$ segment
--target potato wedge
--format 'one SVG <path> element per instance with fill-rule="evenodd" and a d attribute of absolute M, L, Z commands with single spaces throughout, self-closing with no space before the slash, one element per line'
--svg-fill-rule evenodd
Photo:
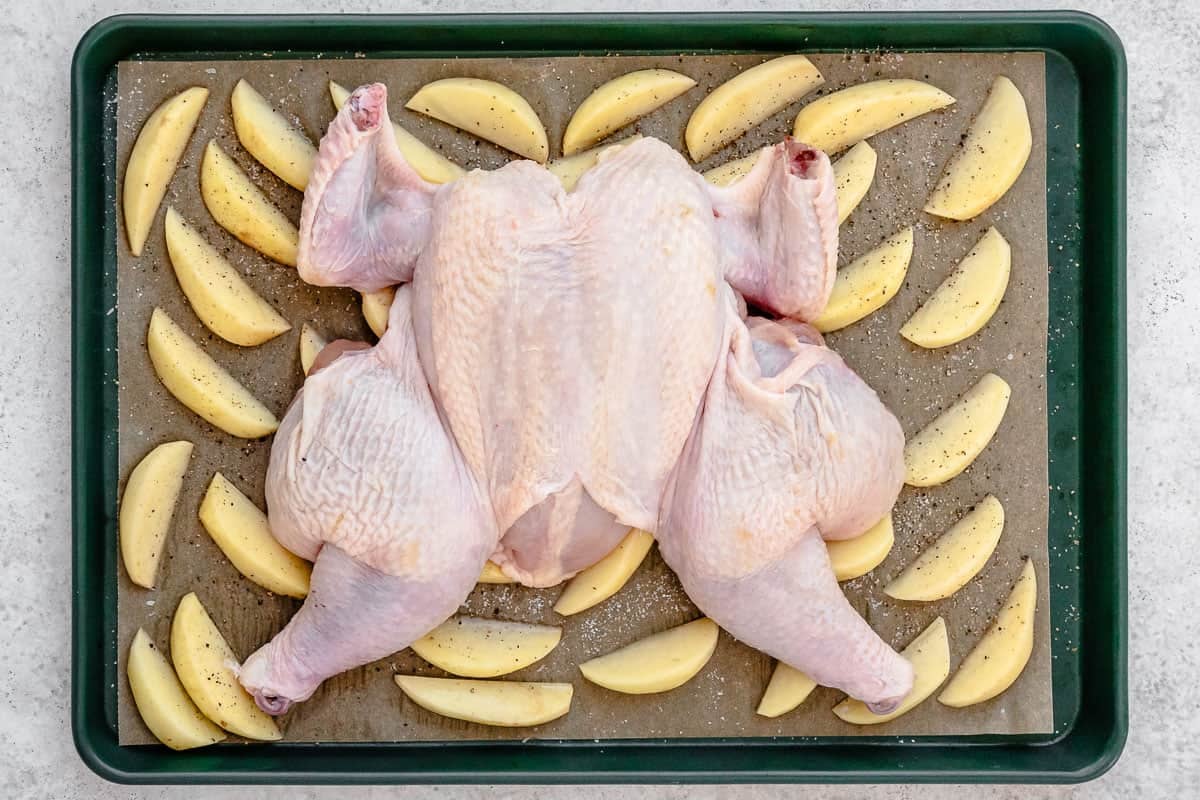
<path fill-rule="evenodd" d="M 934 601 L 953 595 L 982 570 L 998 544 L 1004 528 L 1004 508 L 996 497 L 988 495 L 925 550 L 895 578 L 884 587 L 884 592 L 895 599 L 909 601 Z"/>
<path fill-rule="evenodd" d="M 866 705 L 857 699 L 847 698 L 834 707 L 833 712 L 845 722 L 860 725 L 870 725 L 888 722 L 906 713 L 927 699 L 945 680 L 949 673 L 950 658 L 948 638 L 944 619 L 939 616 L 902 651 L 901 655 L 911 662 L 915 674 L 913 688 L 896 710 L 888 714 L 878 715 L 871 712 Z"/>
<path fill-rule="evenodd" d="M 147 336 L 147 347 L 152 364 L 161 382 L 179 401 L 208 422 L 234 436 L 251 439 L 269 435 L 277 429 L 278 421 L 274 414 L 192 340 L 161 308 L 156 308 L 152 314 Z"/>
<path fill-rule="evenodd" d="M 839 330 L 862 319 L 878 310 L 893 298 L 903 284 L 913 251 L 913 227 L 908 227 L 898 232 L 870 251 L 838 270 L 830 299 L 824 310 L 812 324 L 822 333 Z"/>
<path fill-rule="evenodd" d="M 559 627 L 456 615 L 410 645 L 413 651 L 429 663 L 454 675 L 473 678 L 490 678 L 505 675 L 533 664 L 545 657 L 558 645 L 563 632 Z"/>
<path fill-rule="evenodd" d="M 710 659 L 717 646 L 719 627 L 707 617 L 693 621 L 644 638 L 610 653 L 584 662 L 579 667 L 585 678 L 596 684 L 615 691 L 630 694 L 644 694 L 668 691 L 684 684 L 698 673 Z"/>
<path fill-rule="evenodd" d="M 241 144 L 256 160 L 290 186 L 303 191 L 306 187 L 318 151 L 304 132 L 296 128 L 244 79 L 240 79 L 231 94 L 232 117 L 236 134 Z"/>
<path fill-rule="evenodd" d="M 172 620 L 170 646 L 171 656 L 180 681 L 192 700 L 206 716 L 225 730 L 252 739 L 272 741 L 280 739 L 281 734 L 274 720 L 258 708 L 251 696 L 242 688 L 231 665 L 239 665 L 238 659 L 194 593 L 189 593 L 182 598 Z"/>
<path fill-rule="evenodd" d="M 791 711 L 804 702 L 818 684 L 802 672 L 783 662 L 778 661 L 762 698 L 756 710 L 757 715 L 774 718 Z"/>
<path fill-rule="evenodd" d="M 478 581 L 479 583 L 494 584 L 507 584 L 516 583 L 516 580 L 505 574 L 501 568 L 496 564 L 489 560 L 485 564 Z"/>
<path fill-rule="evenodd" d="M 298 246 L 298 229 L 262 192 L 239 166 L 213 140 L 208 143 L 201 163 L 200 182 L 202 199 L 214 220 L 242 242 L 276 261 L 289 266 L 296 266 Z"/>
<path fill-rule="evenodd" d="M 438 184 L 450 182 L 465 174 L 467 171 L 427 145 L 398 124 L 393 122 L 393 132 L 397 145 L 405 159 L 422 178 L 429 182 Z M 329 89 L 333 104 L 339 111 L 350 95 L 350 91 L 330 80 Z"/>
<path fill-rule="evenodd" d="M 695 86 L 697 81 L 688 76 L 668 69 L 641 69 L 619 76 L 599 86 L 581 103 L 572 116 L 564 132 L 562 150 L 565 157 L 575 154 L 600 141 L 612 133 L 659 108 Z"/>
<path fill-rule="evenodd" d="M 832 165 L 834 176 L 839 226 L 843 223 L 857 207 L 865 196 L 873 182 L 877 161 L 877 154 L 866 141 L 860 141 L 836 161 Z"/>
<path fill-rule="evenodd" d="M 172 208 L 168 207 L 164 224 L 167 249 L 177 280 L 197 315 L 207 328 L 228 341 L 243 346 L 256 346 L 291 329 L 291 325 L 271 305 L 261 298 L 234 267 Z"/>
<path fill-rule="evenodd" d="M 199 507 L 199 518 L 204 528 L 238 571 L 253 582 L 274 593 L 303 599 L 308 594 L 311 565 L 281 546 L 271 533 L 266 514 L 218 471 L 213 477 Z"/>
<path fill-rule="evenodd" d="M 299 340 L 300 359 L 303 373 L 306 375 L 311 371 L 312 365 L 320 351 L 329 343 L 313 326 L 303 322 L 301 329 Z"/>
<path fill-rule="evenodd" d="M 882 79 L 854 85 L 822 97 L 804 106 L 796 117 L 792 135 L 799 141 L 833 154 L 892 127 L 954 103 L 954 97 L 927 83 L 909 79 Z"/>
<path fill-rule="evenodd" d="M 1009 385 L 997 375 L 990 373 L 985 375 L 957 401 L 943 412 L 906 443 L 904 450 L 907 484 L 920 487 L 938 485 L 952 479 L 968 467 L 990 442 L 1003 419 L 1011 393 Z"/>
<path fill-rule="evenodd" d="M 122 192 L 122 209 L 129 246 L 133 256 L 140 256 L 159 206 L 198 121 L 210 91 L 202 87 L 192 87 L 163 102 L 146 120 L 133 146 L 126 166 Z"/>
<path fill-rule="evenodd" d="M 119 536 L 122 559 L 130 579 L 139 586 L 153 588 L 175 508 L 194 445 L 187 441 L 176 441 L 158 445 L 141 459 L 130 474 L 122 497 L 119 515 Z"/>
<path fill-rule="evenodd" d="M 714 89 L 697 107 L 689 119 L 685 132 L 685 142 L 692 160 L 696 162 L 702 161 L 724 146 L 822 84 L 825 80 L 819 71 L 804 55 L 788 55 L 773 59 L 747 69 Z"/>
<path fill-rule="evenodd" d="M 839 582 L 851 580 L 865 575 L 881 563 L 889 554 L 894 543 L 894 530 L 892 516 L 890 513 L 859 536 L 850 539 L 827 542 L 827 549 L 836 578 Z"/>
<path fill-rule="evenodd" d="M 559 615 L 567 616 L 578 613 L 609 598 L 622 588 L 644 560 L 654 542 L 653 536 L 645 531 L 633 528 L 609 554 L 571 579 L 554 605 L 554 609 Z"/>
<path fill-rule="evenodd" d="M 970 126 L 960 148 L 950 160 L 924 208 L 927 213 L 955 220 L 967 220 L 979 215 L 1002 197 L 1015 182 L 1024 168 L 1032 148 L 1031 128 L 1024 98 L 1011 80 L 1004 76 L 998 76 L 993 83 L 987 99 Z"/>
<path fill-rule="evenodd" d="M 1034 623 L 1037 601 L 1036 573 L 1031 559 L 1026 559 L 1021 573 L 998 616 L 981 639 L 964 660 L 944 691 L 937 697 L 940 703 L 953 707 L 963 707 L 983 702 L 997 696 L 1009 688 L 1021 674 L 1031 655 L 1034 641 Z"/>
<path fill-rule="evenodd" d="M 752 170 L 762 151 L 760 149 L 744 157 L 739 158 L 708 170 L 702 174 L 710 183 L 719 186 L 725 186 L 733 183 L 742 178 Z"/>
<path fill-rule="evenodd" d="M 564 157 L 548 162 L 546 166 L 548 170 L 558 178 L 567 192 L 572 191 L 581 176 L 595 165 L 601 153 L 612 148 L 618 148 L 642 138 L 640 134 L 635 134 L 621 140 L 610 144 L 601 145 L 574 155 Z"/>
<path fill-rule="evenodd" d="M 543 724 L 563 716 L 570 710 L 573 688 L 570 684 L 475 680 L 396 675 L 394 680 L 407 697 L 421 707 L 444 716 L 486 725 L 506 727 L 528 727 Z"/>
<path fill-rule="evenodd" d="M 919 346 L 931 349 L 950 345 L 968 338 L 985 326 L 998 308 L 1007 288 L 1011 269 L 1011 247 L 995 227 L 990 227 L 967 255 L 899 330 L 902 337 Z"/>
<path fill-rule="evenodd" d="M 437 80 L 422 86 L 404 106 L 409 109 L 441 121 L 492 142 L 510 151 L 539 163 L 546 163 L 549 153 L 546 131 L 536 112 L 522 96 L 502 84 L 488 80 L 462 77 Z"/>
<path fill-rule="evenodd" d="M 174 670 L 143 629 L 139 628 L 130 647 L 127 659 L 126 670 L 133 699 L 141 717 L 154 736 L 173 750 L 184 750 L 216 743 L 225 739 L 226 734 L 203 715 L 186 693 Z"/>
<path fill-rule="evenodd" d="M 362 312 L 368 326 L 377 337 L 382 337 L 387 329 L 391 306 L 394 300 L 396 290 L 395 287 L 387 287 L 377 291 L 362 294 Z"/>

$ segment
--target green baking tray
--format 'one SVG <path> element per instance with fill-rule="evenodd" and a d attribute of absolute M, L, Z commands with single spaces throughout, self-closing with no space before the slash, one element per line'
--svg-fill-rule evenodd
<path fill-rule="evenodd" d="M 75 743 L 83 760 L 104 779 L 130 783 L 385 783 L 1082 782 L 1104 773 L 1120 756 L 1127 732 L 1126 412 L 1125 267 L 1126 65 L 1115 32 L 1093 16 L 1065 13 L 400 16 L 119 16 L 100 21 L 81 38 L 72 66 L 73 597 L 72 720 Z M 116 727 L 117 663 L 116 619 L 117 399 L 116 314 L 116 65 L 125 58 L 178 59 L 498 56 L 753 51 L 837 51 L 847 49 L 990 51 L 1037 50 L 1046 55 L 1050 328 L 1048 355 L 1051 589 L 1054 734 L 1029 736 L 701 739 L 229 745 L 178 753 L 161 746 L 120 747 Z M 1072 530 L 1083 531 L 1077 546 L 1067 541 Z"/>

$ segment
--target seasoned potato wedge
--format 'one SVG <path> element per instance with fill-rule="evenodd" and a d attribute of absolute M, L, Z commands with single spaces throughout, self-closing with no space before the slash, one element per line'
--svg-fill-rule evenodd
<path fill-rule="evenodd" d="M 949 162 L 924 208 L 927 213 L 955 220 L 967 220 L 979 215 L 1002 197 L 1015 182 L 1024 168 L 1032 148 L 1032 134 L 1025 101 L 1019 90 L 1007 77 L 1000 76 L 995 79 L 986 102 L 972 123 L 960 148 Z"/>
<path fill-rule="evenodd" d="M 796 139 L 832 154 L 897 125 L 953 103 L 954 97 L 927 83 L 909 79 L 882 79 L 854 85 L 821 97 L 803 107 L 796 118 L 793 133 Z"/>
<path fill-rule="evenodd" d="M 551 173 L 558 177 L 567 191 L 572 191 L 581 176 L 595 165 L 601 153 L 613 148 L 618 148 L 642 138 L 639 133 L 616 142 L 600 146 L 572 155 L 550 161 L 546 166 Z"/>
<path fill-rule="evenodd" d="M 711 183 L 718 186 L 725 186 L 735 182 L 750 172 L 761 154 L 761 149 L 746 156 L 730 161 L 708 170 L 702 174 Z"/>
<path fill-rule="evenodd" d="M 422 178 L 432 183 L 447 183 L 465 174 L 464 169 L 421 141 L 398 124 L 393 122 L 393 131 L 398 147 L 405 159 Z M 328 87 L 334 107 L 340 109 L 350 95 L 350 91 L 331 80 Z"/>
<path fill-rule="evenodd" d="M 504 85 L 490 80 L 460 77 L 437 80 L 422 86 L 407 103 L 405 107 L 471 133 L 524 157 L 545 164 L 549 154 L 548 140 L 544 126 L 535 111 L 523 97 Z"/>
<path fill-rule="evenodd" d="M 894 579 L 884 587 L 884 592 L 895 599 L 910 601 L 934 601 L 953 595 L 983 569 L 999 542 L 1004 526 L 1004 508 L 996 497 L 988 495 L 924 551 Z"/>
<path fill-rule="evenodd" d="M 509 584 L 517 582 L 505 573 L 497 564 L 489 560 L 485 564 L 478 581 L 479 583 L 494 584 Z"/>
<path fill-rule="evenodd" d="M 540 725 L 563 716 L 570 710 L 573 688 L 570 684 L 457 679 L 402 675 L 395 675 L 395 681 L 407 697 L 419 706 L 444 716 L 486 725 L 506 727 L 526 727 Z"/>
<path fill-rule="evenodd" d="M 813 324 L 822 333 L 839 330 L 872 314 L 892 299 L 902 286 L 913 253 L 913 227 L 908 227 L 893 235 L 877 247 L 838 270 L 828 304 Z"/>
<path fill-rule="evenodd" d="M 303 323 L 301 329 L 299 340 L 300 359 L 303 373 L 306 375 L 311 371 L 312 365 L 320 351 L 328 344 L 327 340 L 314 328 L 307 323 Z"/>
<path fill-rule="evenodd" d="M 983 637 L 963 661 L 958 670 L 938 699 L 941 704 L 954 707 L 963 707 L 986 701 L 1001 694 L 1015 682 L 1028 662 L 1032 652 L 1034 640 L 1034 623 L 1037 601 L 1037 582 L 1032 560 L 1027 558 L 1021 573 L 1004 606 Z"/>
<path fill-rule="evenodd" d="M 310 564 L 282 547 L 270 532 L 267 517 L 258 507 L 218 471 L 212 479 L 199 508 L 199 518 L 205 529 L 237 570 L 252 581 L 274 593 L 299 598 L 307 597 L 311 572 Z"/>
<path fill-rule="evenodd" d="M 708 618 L 702 618 L 647 637 L 607 654 L 580 664 L 580 670 L 589 681 L 612 690 L 629 694 L 645 694 L 666 691 L 676 688 L 694 677 L 708 662 L 716 648 L 719 630 L 718 626 Z"/>
<path fill-rule="evenodd" d="M 550 653 L 559 643 L 562 633 L 559 627 L 456 615 L 411 645 L 412 650 L 424 660 L 454 675 L 475 678 L 488 678 L 502 676 L 536 663 Z"/>
<path fill-rule="evenodd" d="M 318 150 L 303 132 L 295 127 L 244 79 L 240 79 L 231 94 L 232 113 L 235 131 L 242 146 L 265 167 L 289 185 L 303 191 L 306 187 Z"/>
<path fill-rule="evenodd" d="M 643 69 L 624 74 L 601 85 L 583 101 L 572 116 L 564 132 L 562 152 L 567 156 L 577 153 L 603 139 L 614 132 L 671 101 L 696 85 L 696 81 L 688 76 L 668 69 Z"/>
<path fill-rule="evenodd" d="M 298 229 L 262 192 L 236 163 L 213 140 L 209 142 L 205 150 L 200 173 L 201 194 L 206 207 L 217 222 L 242 242 L 276 261 L 289 266 L 296 266 L 298 246 Z"/>
<path fill-rule="evenodd" d="M 139 628 L 130 647 L 127 659 L 126 670 L 134 702 L 143 720 L 154 736 L 173 750 L 182 750 L 205 746 L 224 740 L 227 735 L 203 715 L 186 693 L 174 670 L 143 629 Z"/>
<path fill-rule="evenodd" d="M 857 207 L 865 196 L 873 182 L 877 161 L 877 153 L 867 142 L 861 141 L 856 144 L 832 165 L 834 176 L 839 226 L 843 223 Z"/>
<path fill-rule="evenodd" d="M 906 443 L 904 453 L 906 468 L 906 483 L 913 486 L 933 486 L 946 482 L 959 474 L 968 467 L 990 442 L 1003 419 L 1011 393 L 1009 385 L 997 375 L 990 373 L 985 375 L 960 398 Z"/>
<path fill-rule="evenodd" d="M 945 680 L 949 673 L 950 658 L 948 637 L 944 620 L 939 616 L 900 653 L 912 664 L 915 674 L 913 688 L 894 712 L 882 715 L 873 714 L 866 705 L 859 700 L 847 698 L 834 707 L 833 711 L 840 719 L 851 724 L 868 725 L 884 723 L 903 715 L 927 699 Z"/>
<path fill-rule="evenodd" d="M 234 670 L 240 662 L 194 593 L 189 593 L 182 598 L 172 620 L 170 647 L 173 662 L 180 681 L 195 704 L 207 717 L 224 729 L 247 738 L 272 741 L 280 739 L 281 734 L 274 720 L 258 708 L 251 696 L 243 689 L 235 676 Z"/>
<path fill-rule="evenodd" d="M 825 79 L 804 55 L 787 55 L 770 60 L 746 70 L 714 89 L 697 107 L 690 118 L 685 133 L 685 141 L 693 162 L 702 161 L 724 146 L 822 84 Z"/>
<path fill-rule="evenodd" d="M 152 314 L 147 337 L 147 349 L 156 373 L 166 388 L 182 403 L 207 421 L 232 435 L 249 439 L 262 437 L 274 432 L 279 425 L 275 415 L 192 340 L 162 309 L 156 308 Z"/>
<path fill-rule="evenodd" d="M 271 305 L 261 298 L 232 265 L 173 209 L 168 207 L 164 226 L 168 254 L 177 279 L 197 315 L 207 328 L 228 341 L 242 346 L 256 346 L 289 330 L 291 326 Z"/>
<path fill-rule="evenodd" d="M 581 612 L 609 598 L 622 588 L 644 560 L 654 541 L 653 535 L 634 527 L 624 538 L 614 550 L 595 564 L 579 573 L 571 579 L 553 607 L 558 614 L 566 616 Z"/>
<path fill-rule="evenodd" d="M 382 337 L 387 330 L 390 311 L 396 292 L 395 287 L 386 287 L 378 291 L 362 293 L 362 312 L 368 326 L 377 337 Z"/>
<path fill-rule="evenodd" d="M 1011 271 L 1011 246 L 993 226 L 988 229 L 967 255 L 901 328 L 900 335 L 920 347 L 933 348 L 947 346 L 968 338 L 985 326 L 998 308 L 1006 291 Z"/>
<path fill-rule="evenodd" d="M 760 716 L 774 718 L 791 711 L 804 702 L 818 684 L 802 672 L 782 662 L 778 661 L 756 712 Z"/>
<path fill-rule="evenodd" d="M 889 554 L 894 543 L 894 532 L 892 516 L 890 513 L 861 535 L 850 539 L 827 542 L 827 548 L 832 566 L 836 577 L 839 582 L 851 580 L 865 575 L 881 563 Z"/>
<path fill-rule="evenodd" d="M 178 497 L 193 449 L 193 443 L 186 441 L 176 441 L 157 445 L 135 466 L 126 483 L 119 512 L 119 536 L 122 559 L 128 575 L 134 583 L 146 588 L 153 588 Z"/>
<path fill-rule="evenodd" d="M 127 236 L 132 255 L 140 256 L 159 206 L 191 136 L 208 97 L 209 90 L 202 87 L 192 87 L 165 101 L 147 118 L 135 142 L 126 166 L 122 192 L 122 208 Z"/>

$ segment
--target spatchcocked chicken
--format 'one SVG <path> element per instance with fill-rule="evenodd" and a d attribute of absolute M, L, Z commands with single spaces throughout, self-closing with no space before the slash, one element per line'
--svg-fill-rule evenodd
<path fill-rule="evenodd" d="M 323 138 L 302 211 L 299 271 L 309 283 L 368 291 L 399 284 L 386 332 L 375 347 L 336 341 L 323 352 L 276 433 L 266 483 L 271 530 L 284 547 L 315 562 L 308 599 L 286 628 L 245 662 L 239 678 L 264 710 L 280 714 L 333 675 L 404 648 L 457 611 L 489 557 L 526 586 L 552 586 L 606 555 L 632 526 L 650 531 L 693 602 L 733 636 L 886 713 L 912 688 L 912 667 L 876 635 L 839 590 L 823 542 L 858 536 L 889 511 L 903 482 L 903 431 L 877 397 L 806 324 L 826 306 L 836 270 L 837 224 L 832 170 L 825 154 L 791 140 L 763 150 L 752 172 L 727 188 L 712 187 L 669 146 L 650 137 L 605 153 L 569 194 L 545 168 L 524 160 L 438 186 L 425 182 L 407 165 L 392 136 L 382 84 L 356 90 Z M 780 320 L 746 315 L 747 302 Z"/>

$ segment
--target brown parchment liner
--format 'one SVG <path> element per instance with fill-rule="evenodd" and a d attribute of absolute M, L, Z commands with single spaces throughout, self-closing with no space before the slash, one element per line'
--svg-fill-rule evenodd
<path fill-rule="evenodd" d="M 562 644 L 543 661 L 510 677 L 574 683 L 575 697 L 568 716 L 531 730 L 492 728 L 439 717 L 407 701 L 391 679 L 394 673 L 442 674 L 407 650 L 326 681 L 314 696 L 279 720 L 285 739 L 295 741 L 367 741 L 464 739 L 1031 733 L 1052 731 L 1047 552 L 1046 346 L 1047 308 L 1044 64 L 1041 54 L 837 54 L 811 56 L 826 78 L 821 93 L 882 76 L 928 80 L 955 96 L 957 103 L 871 138 L 879 157 L 875 184 L 840 232 L 842 265 L 906 225 L 916 225 L 915 250 L 905 285 L 887 307 L 827 340 L 877 390 L 911 435 L 989 370 L 1012 384 L 1012 402 L 995 440 L 965 473 L 939 488 L 903 491 L 895 511 L 896 546 L 872 574 L 843 585 L 853 603 L 884 638 L 900 649 L 940 613 L 947 620 L 953 669 L 980 637 L 1019 573 L 1022 557 L 1033 557 L 1039 582 L 1037 633 L 1031 661 L 1015 685 L 995 700 L 967 709 L 946 709 L 932 698 L 896 721 L 866 729 L 843 723 L 829 711 L 841 694 L 819 687 L 799 709 L 772 721 L 753 714 L 773 667 L 772 660 L 722 634 L 715 655 L 697 677 L 675 691 L 649 696 L 625 696 L 590 684 L 577 672 L 579 662 L 699 615 L 655 550 L 621 593 L 599 606 L 564 620 L 551 610 L 560 589 L 478 586 L 464 608 L 474 614 L 563 626 Z M 294 273 L 249 249 L 213 223 L 199 196 L 198 171 L 203 146 L 213 137 L 293 220 L 298 220 L 301 195 L 255 163 L 234 137 L 228 98 L 242 76 L 317 141 L 334 114 L 326 84 L 331 77 L 349 88 L 375 79 L 388 83 L 392 118 L 463 166 L 495 168 L 510 158 L 503 150 L 401 108 L 423 82 L 453 75 L 502 80 L 528 99 L 547 127 L 553 158 L 572 110 L 597 84 L 635 68 L 668 67 L 692 75 L 699 85 L 614 138 L 636 130 L 680 146 L 687 118 L 705 93 L 765 55 L 578 58 L 178 62 L 123 62 L 118 69 L 118 176 L 144 119 L 160 102 L 191 85 L 209 86 L 211 95 L 140 258 L 131 257 L 122 227 L 119 236 L 119 455 L 121 482 L 153 445 L 182 437 L 196 443 L 155 590 L 143 590 L 119 573 L 119 735 L 123 745 L 154 742 L 132 702 L 124 672 L 127 647 L 139 625 L 168 652 L 170 617 L 183 594 L 195 591 L 240 657 L 245 657 L 284 626 L 299 602 L 272 595 L 238 574 L 196 519 L 198 505 L 213 471 L 221 471 L 261 506 L 270 439 L 246 442 L 216 430 L 176 402 L 156 380 L 144 346 L 150 311 L 159 305 L 281 417 L 301 381 L 297 343 L 301 322 L 309 321 L 328 337 L 370 338 L 353 291 L 308 287 Z M 974 221 L 959 223 L 937 220 L 919 209 L 997 73 L 1011 77 L 1028 102 L 1034 149 L 1022 176 L 1002 200 Z M 189 308 L 167 260 L 161 218 L 170 204 L 219 248 L 295 327 L 259 348 L 240 348 L 209 333 Z M 1000 310 L 982 332 L 957 345 L 931 352 L 910 345 L 897 334 L 900 325 L 993 223 L 1013 246 L 1012 278 Z M 1008 521 L 998 549 L 980 575 L 948 600 L 926 604 L 894 602 L 880 590 L 934 538 L 988 492 L 1002 500 Z M 774 116 L 700 166 L 713 167 L 789 133 L 796 110 L 814 94 Z"/>

